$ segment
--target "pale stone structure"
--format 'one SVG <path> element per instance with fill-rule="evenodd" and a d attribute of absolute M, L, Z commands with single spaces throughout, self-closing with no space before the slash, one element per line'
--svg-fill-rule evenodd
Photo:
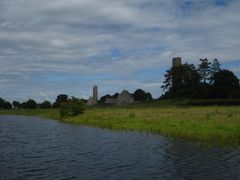
<path fill-rule="evenodd" d="M 123 90 L 119 95 L 117 98 L 117 105 L 125 105 L 134 103 L 134 98 L 127 90 Z"/>
<path fill-rule="evenodd" d="M 98 87 L 95 85 L 93 88 L 93 103 L 96 104 L 97 104 L 98 98 Z"/>
<path fill-rule="evenodd" d="M 127 90 L 123 90 L 118 96 L 117 98 L 107 98 L 105 101 L 106 104 L 113 105 L 126 105 L 134 103 L 134 98 Z"/>
<path fill-rule="evenodd" d="M 107 98 L 105 101 L 106 104 L 112 105 L 116 105 L 117 103 L 117 99 L 115 98 Z"/>
<path fill-rule="evenodd" d="M 98 87 L 95 85 L 93 88 L 93 96 L 88 99 L 87 105 L 96 105 L 98 102 Z"/>

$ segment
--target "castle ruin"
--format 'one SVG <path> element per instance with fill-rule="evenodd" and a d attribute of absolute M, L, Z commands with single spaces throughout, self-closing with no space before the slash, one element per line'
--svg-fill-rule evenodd
<path fill-rule="evenodd" d="M 172 65 L 173 69 L 174 67 L 178 67 L 182 65 L 181 58 L 182 57 L 175 57 L 173 58 L 172 59 Z"/>

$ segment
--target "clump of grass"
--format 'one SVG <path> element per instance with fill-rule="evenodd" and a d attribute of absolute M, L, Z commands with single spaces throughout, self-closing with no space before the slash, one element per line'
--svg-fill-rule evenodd
<path fill-rule="evenodd" d="M 135 113 L 129 113 L 129 116 L 127 117 L 131 118 L 135 118 Z"/>

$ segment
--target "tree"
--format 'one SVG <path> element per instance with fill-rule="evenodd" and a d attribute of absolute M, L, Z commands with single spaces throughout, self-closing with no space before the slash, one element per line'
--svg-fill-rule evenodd
<path fill-rule="evenodd" d="M 0 109 L 3 109 L 4 108 L 5 100 L 2 98 L 0 98 Z"/>
<path fill-rule="evenodd" d="M 67 100 L 69 101 L 61 103 L 60 109 L 59 110 L 61 117 L 70 116 L 76 116 L 83 113 L 86 108 L 85 107 L 85 103 L 81 100 L 77 98 L 73 97 L 69 99 Z"/>
<path fill-rule="evenodd" d="M 215 73 L 212 79 L 213 79 L 213 86 L 215 94 L 215 97 L 220 98 L 231 98 L 234 92 L 237 92 L 239 89 L 239 79 L 235 76 L 233 72 L 223 69 L 225 70 L 220 70 L 219 72 Z"/>
<path fill-rule="evenodd" d="M 52 106 L 50 102 L 46 100 L 40 104 L 40 108 L 44 109 L 48 109 L 52 108 Z"/>
<path fill-rule="evenodd" d="M 29 101 L 23 102 L 21 106 L 23 107 L 21 108 L 32 109 L 36 109 L 37 107 L 37 102 L 36 104 L 35 100 L 31 99 L 27 100 Z"/>
<path fill-rule="evenodd" d="M 60 102 L 59 103 L 63 102 L 67 102 L 68 100 L 68 95 L 64 94 L 61 94 L 57 96 L 56 102 Z"/>
<path fill-rule="evenodd" d="M 106 99 L 111 98 L 112 98 L 112 96 L 108 94 L 103 96 L 100 98 L 100 103 L 104 104 L 106 100 Z"/>
<path fill-rule="evenodd" d="M 199 82 L 199 76 L 197 71 L 194 65 L 185 63 L 186 64 L 181 65 L 177 67 L 172 67 L 171 69 L 167 70 L 166 74 L 164 75 L 165 79 L 162 86 L 160 87 L 165 91 L 167 92 L 164 94 L 170 97 L 175 97 L 180 96 L 191 95 L 190 91 L 191 92 L 195 89 Z"/>
<path fill-rule="evenodd" d="M 112 98 L 116 99 L 119 95 L 119 93 L 115 93 L 112 97 Z"/>
<path fill-rule="evenodd" d="M 213 75 L 221 70 L 220 66 L 221 66 L 220 62 L 216 59 L 214 59 L 211 65 L 210 72 L 211 70 L 211 76 L 213 76 Z"/>
<path fill-rule="evenodd" d="M 68 95 L 64 94 L 59 94 L 57 97 L 56 101 L 53 103 L 53 108 L 59 108 L 62 102 L 63 103 L 68 101 Z"/>
<path fill-rule="evenodd" d="M 207 58 L 203 59 L 200 59 L 200 63 L 201 62 L 198 67 L 199 74 L 201 79 L 202 79 L 204 84 L 206 84 L 206 82 L 208 78 L 208 77 L 210 74 L 210 67 L 211 63 L 209 63 Z"/>
<path fill-rule="evenodd" d="M 138 89 L 133 93 L 134 101 L 141 101 L 142 102 L 147 100 L 147 94 L 144 90 L 140 89 Z"/>
<path fill-rule="evenodd" d="M 14 107 L 14 108 L 19 109 L 21 108 L 21 103 L 17 101 L 13 101 L 13 103 L 12 103 Z"/>
<path fill-rule="evenodd" d="M 4 104 L 3 108 L 6 109 L 12 109 L 12 104 L 10 102 L 6 101 Z"/>

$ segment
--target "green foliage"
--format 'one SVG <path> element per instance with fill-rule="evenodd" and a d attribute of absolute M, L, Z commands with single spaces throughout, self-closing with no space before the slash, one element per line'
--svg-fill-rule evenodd
<path fill-rule="evenodd" d="M 210 67 L 211 63 L 207 61 L 209 60 L 206 58 L 204 59 L 200 59 L 200 63 L 201 62 L 198 67 L 199 74 L 201 79 L 202 79 L 204 84 L 206 84 L 206 82 L 209 76 L 211 71 L 210 72 Z"/>
<path fill-rule="evenodd" d="M 40 108 L 43 109 L 48 109 L 52 108 L 52 106 L 50 102 L 46 100 L 40 104 Z"/>
<path fill-rule="evenodd" d="M 64 117 L 60 120 L 69 123 L 74 123 L 92 126 L 92 127 L 109 128 L 117 130 L 134 130 L 150 132 L 172 137 L 193 141 L 202 142 L 207 142 L 213 144 L 226 144 L 231 145 L 236 144 L 240 145 L 240 123 L 239 119 L 240 115 L 240 110 L 239 106 L 233 106 L 229 107 L 225 106 L 202 106 L 198 107 L 194 106 L 183 106 L 169 105 L 169 101 L 174 104 L 173 100 L 168 100 L 164 101 L 158 101 L 151 103 L 141 103 L 119 108 L 120 107 L 100 107 L 88 108 L 82 116 L 69 116 L 65 119 Z M 16 109 L 12 110 L 0 110 L 0 114 L 23 115 L 44 117 L 43 118 L 59 119 L 59 111 L 56 109 L 34 109 L 30 110 L 20 109 Z"/>
<path fill-rule="evenodd" d="M 80 114 L 84 114 L 83 113 L 85 109 L 85 103 L 81 100 L 77 98 L 72 97 L 70 100 L 69 98 L 67 102 L 62 102 L 59 110 L 60 114 L 61 117 L 72 116 L 76 116 Z"/>
<path fill-rule="evenodd" d="M 105 95 L 100 98 L 100 102 L 101 104 L 105 104 L 106 99 L 111 98 L 112 98 L 112 96 L 108 94 L 106 95 Z"/>
<path fill-rule="evenodd" d="M 12 103 L 15 109 L 17 109 L 21 108 L 21 103 L 17 101 L 13 101 L 13 103 Z"/>
<path fill-rule="evenodd" d="M 57 97 L 56 101 L 53 103 L 53 108 L 59 108 L 61 105 L 61 103 L 64 103 L 68 101 L 68 95 L 64 94 L 59 94 Z"/>
<path fill-rule="evenodd" d="M 6 101 L 2 98 L 0 98 L 0 109 L 12 109 L 12 104 L 10 102 Z"/>
<path fill-rule="evenodd" d="M 162 87 L 165 92 L 165 94 L 160 98 L 164 99 L 175 98 L 191 98 L 200 99 L 205 98 L 203 99 L 224 98 L 240 98 L 239 91 L 240 91 L 238 78 L 232 72 L 228 70 L 221 70 L 219 61 L 216 59 L 213 60 L 213 63 L 208 62 L 208 59 L 204 59 L 200 59 L 200 63 L 197 70 L 193 64 L 185 64 L 175 67 L 173 67 L 166 72 L 165 76 L 165 80 Z"/>
<path fill-rule="evenodd" d="M 6 103 L 5 101 L 3 108 L 6 109 L 12 109 L 12 104 L 11 103 L 7 101 Z"/>
<path fill-rule="evenodd" d="M 227 70 L 222 70 L 214 74 L 213 78 L 212 78 L 214 83 L 213 84 L 214 89 L 216 93 L 216 96 L 219 97 L 227 98 L 232 97 L 232 94 L 237 91 L 239 90 L 239 81 L 237 77 L 231 71 Z"/>
<path fill-rule="evenodd" d="M 187 97 L 192 94 L 193 94 L 193 89 L 198 86 L 197 85 L 199 82 L 199 76 L 195 67 L 193 64 L 188 64 L 186 63 L 177 67 L 174 67 L 166 71 L 168 72 L 164 75 L 165 77 L 165 81 L 162 83 L 165 84 L 161 87 L 168 93 L 166 93 L 167 97 L 179 97 L 183 96 L 183 97 L 187 96 Z"/>
<path fill-rule="evenodd" d="M 144 90 L 140 89 L 137 89 L 133 94 L 134 100 L 137 101 L 146 101 L 147 99 L 147 94 Z"/>
<path fill-rule="evenodd" d="M 27 101 L 22 103 L 21 107 L 25 109 L 36 109 L 37 108 L 37 104 L 35 100 L 31 99 L 30 99 Z"/>

